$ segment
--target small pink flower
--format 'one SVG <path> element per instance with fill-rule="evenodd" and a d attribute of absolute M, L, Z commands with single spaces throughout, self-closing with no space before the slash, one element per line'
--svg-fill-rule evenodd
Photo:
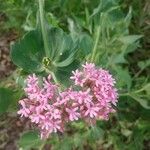
<path fill-rule="evenodd" d="M 87 107 L 87 111 L 85 112 L 85 116 L 88 116 L 92 118 L 97 117 L 98 114 L 98 110 L 99 112 L 100 108 L 96 106 L 90 106 L 90 105 Z"/>
<path fill-rule="evenodd" d="M 90 95 L 90 89 L 85 90 L 87 91 L 79 91 L 77 99 L 79 104 L 83 104 L 83 103 L 87 104 L 92 102 L 92 95 Z"/>
<path fill-rule="evenodd" d="M 78 110 L 77 106 L 76 108 L 70 108 L 72 109 L 66 108 L 66 112 L 68 113 L 70 121 L 78 120 L 80 116 L 80 113 L 76 111 L 78 111 Z"/>
<path fill-rule="evenodd" d="M 86 63 L 82 65 L 84 69 L 89 70 L 90 71 L 95 69 L 95 64 L 93 63 L 87 63 L 86 61 Z"/>
<path fill-rule="evenodd" d="M 30 121 L 37 124 L 42 120 L 45 119 L 45 116 L 39 113 L 35 114 L 30 115 L 30 117 L 28 117 L 32 120 Z"/>
<path fill-rule="evenodd" d="M 83 84 L 81 78 L 82 74 L 83 73 L 79 72 L 79 70 L 75 70 L 77 71 L 72 71 L 73 74 L 74 75 L 69 78 L 75 81 L 75 85 L 78 85 L 83 86 Z"/>
<path fill-rule="evenodd" d="M 51 121 L 51 128 L 52 132 L 58 132 L 56 131 L 61 130 L 61 121 L 59 120 L 54 120 L 56 121 Z"/>
<path fill-rule="evenodd" d="M 20 109 L 17 113 L 20 115 L 21 115 L 22 118 L 24 115 L 24 117 L 28 117 L 30 113 L 30 110 L 27 108 L 22 108 L 24 109 Z"/>

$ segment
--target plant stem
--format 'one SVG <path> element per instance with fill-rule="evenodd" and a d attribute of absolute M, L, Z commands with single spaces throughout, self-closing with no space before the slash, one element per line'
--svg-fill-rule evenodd
<path fill-rule="evenodd" d="M 53 79 L 56 84 L 60 84 L 59 83 L 54 73 L 48 69 L 46 68 L 45 67 L 45 71 L 50 74 L 52 75 Z"/>
<path fill-rule="evenodd" d="M 98 44 L 100 35 L 100 25 L 99 25 L 96 31 L 96 39 L 92 52 L 91 62 L 93 62 L 95 58 L 96 54 L 97 50 L 96 52 Z"/>
<path fill-rule="evenodd" d="M 43 11 L 44 5 L 44 0 L 38 0 L 39 4 L 39 8 L 40 20 L 42 35 L 44 44 L 44 47 L 46 56 L 49 56 L 49 52 L 48 41 L 47 34 L 45 28 L 44 13 L 44 9 Z"/>
<path fill-rule="evenodd" d="M 149 82 L 148 84 L 141 88 L 141 89 L 128 93 L 130 92 L 119 94 L 121 96 L 130 96 L 130 94 L 135 94 L 139 93 L 143 91 L 150 86 Z"/>
<path fill-rule="evenodd" d="M 43 150 L 45 145 L 47 142 L 47 140 L 44 140 L 42 144 L 39 148 L 38 150 Z"/>
<path fill-rule="evenodd" d="M 55 75 L 54 72 L 50 71 L 49 69 L 45 68 L 45 71 L 50 74 L 51 74 L 54 81 L 57 85 L 61 85 L 60 84 Z M 59 86 L 58 89 L 60 93 L 61 91 L 61 90 Z"/>

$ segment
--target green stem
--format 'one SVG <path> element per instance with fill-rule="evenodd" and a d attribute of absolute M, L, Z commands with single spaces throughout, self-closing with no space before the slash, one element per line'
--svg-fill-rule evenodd
<path fill-rule="evenodd" d="M 49 69 L 45 68 L 45 71 L 50 74 L 51 74 L 54 81 L 57 85 L 61 85 L 60 84 L 55 75 L 54 72 L 50 71 Z M 60 93 L 61 91 L 61 90 L 59 86 L 58 89 Z"/>
<path fill-rule="evenodd" d="M 99 42 L 100 32 L 100 26 L 99 26 L 96 31 L 96 38 L 94 46 L 92 52 L 91 62 L 93 62 L 95 58 L 97 50 L 98 42 Z"/>
<path fill-rule="evenodd" d="M 46 139 L 44 142 L 43 140 L 43 143 L 41 145 L 38 149 L 39 150 L 44 150 L 44 146 L 46 145 L 47 141 Z"/>
<path fill-rule="evenodd" d="M 42 34 L 44 45 L 45 52 L 46 56 L 49 56 L 49 52 L 48 41 L 47 34 L 45 28 L 44 13 L 44 9 L 43 11 L 44 5 L 44 0 L 40 0 L 38 1 L 39 3 L 39 7 L 40 21 Z"/>
<path fill-rule="evenodd" d="M 48 69 L 46 68 L 45 67 L 45 71 L 50 74 L 52 75 L 53 79 L 56 84 L 60 84 L 59 83 L 54 73 Z"/>
<path fill-rule="evenodd" d="M 135 94 L 139 93 L 143 91 L 149 86 L 150 86 L 149 84 L 146 85 L 140 89 L 129 93 L 130 92 L 119 94 L 121 96 L 130 96 L 131 94 Z"/>
<path fill-rule="evenodd" d="M 129 93 L 121 93 L 123 94 L 119 94 L 119 96 L 129 96 L 131 94 Z"/>

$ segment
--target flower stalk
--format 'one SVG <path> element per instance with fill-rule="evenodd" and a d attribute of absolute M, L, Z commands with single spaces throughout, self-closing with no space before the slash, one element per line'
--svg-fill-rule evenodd
<path fill-rule="evenodd" d="M 95 56 L 96 56 L 97 48 L 99 40 L 100 34 L 100 29 L 101 27 L 99 25 L 96 31 L 96 38 L 94 46 L 92 51 L 91 62 L 94 62 Z"/>
<path fill-rule="evenodd" d="M 40 18 L 41 30 L 43 39 L 45 52 L 46 56 L 49 56 L 49 50 L 48 43 L 48 39 L 45 26 L 44 15 L 44 8 L 43 10 L 44 6 L 44 0 L 38 0 L 39 6 L 39 14 Z"/>

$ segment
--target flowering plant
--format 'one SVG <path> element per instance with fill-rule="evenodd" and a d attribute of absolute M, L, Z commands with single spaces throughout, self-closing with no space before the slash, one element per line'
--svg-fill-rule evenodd
<path fill-rule="evenodd" d="M 117 91 L 114 87 L 115 80 L 112 77 L 108 72 L 102 69 L 96 69 L 94 64 L 90 63 L 86 63 L 83 67 L 82 71 L 77 70 L 74 72 L 73 70 L 73 76 L 70 78 L 74 80 L 74 85 L 68 89 L 62 92 L 59 92 L 58 85 L 52 83 L 50 74 L 47 78 L 43 78 L 43 83 L 41 87 L 39 85 L 38 79 L 34 73 L 33 76 L 29 76 L 27 80 L 27 87 L 24 89 L 28 97 L 19 101 L 22 107 L 18 112 L 22 116 L 29 118 L 32 122 L 36 124 L 40 130 L 41 134 L 41 138 L 48 138 L 50 133 L 59 131 L 62 132 L 64 131 L 64 127 L 66 123 L 80 119 L 84 120 L 90 124 L 94 124 L 97 119 L 103 120 L 107 120 L 109 117 L 109 113 L 116 112 L 112 105 L 116 106 L 117 98 Z M 73 89 L 76 89 L 75 85 L 81 87 L 78 91 Z"/>
<path fill-rule="evenodd" d="M 129 112 L 125 102 L 129 102 L 132 113 L 132 104 L 130 99 L 123 99 L 125 95 L 136 100 L 143 108 L 150 109 L 146 103 L 139 100 L 140 91 L 145 93 L 141 95 L 147 94 L 149 85 L 144 84 L 142 89 L 137 89 L 138 85 L 135 86 L 135 91 L 131 90 L 135 80 L 131 78 L 127 56 L 129 53 L 134 51 L 139 45 L 138 39 L 142 37 L 138 35 L 129 35 L 129 26 L 131 19 L 131 14 L 132 10 L 130 7 L 128 14 L 125 16 L 117 0 L 101 0 L 97 8 L 93 9 L 94 5 L 88 10 L 85 6 L 85 19 L 82 23 L 76 16 L 67 19 L 65 23 L 59 22 L 52 14 L 44 12 L 44 0 L 38 0 L 38 9 L 36 25 L 29 30 L 20 40 L 11 45 L 11 60 L 19 67 L 14 74 L 18 87 L 24 91 L 21 95 L 17 94 L 17 108 L 19 103 L 19 108 L 18 113 L 21 117 L 26 118 L 31 122 L 32 126 L 40 131 L 41 139 L 39 139 L 39 133 L 30 131 L 22 135 L 19 142 L 20 146 L 26 149 L 40 146 L 41 150 L 45 144 L 51 144 L 58 149 L 69 149 L 69 144 L 72 149 L 82 148 L 86 145 L 90 145 L 91 149 L 96 149 L 95 147 L 101 143 L 99 140 L 101 136 L 108 138 L 102 144 L 111 148 L 112 143 L 115 143 L 115 149 L 121 149 L 118 145 L 118 137 L 120 137 L 120 131 L 123 136 L 129 135 L 128 140 L 134 141 L 131 136 L 132 136 L 129 125 L 126 132 L 126 118 L 128 118 Z M 9 101 L 15 97 L 9 90 L 6 95 L 12 94 Z M 65 12 L 61 11 L 59 20 L 63 20 L 62 15 Z M 0 89 L 0 95 L 4 93 L 6 89 Z M 122 117 L 127 116 L 122 124 Z M 122 97 L 122 101 L 118 101 L 118 97 Z M 118 108 L 120 113 L 114 113 Z M 29 148 L 27 145 L 30 140 Z M 104 135 L 103 129 L 106 130 Z M 54 9 L 58 11 L 56 6 Z M 52 135 L 54 137 L 49 140 Z M 111 137 L 114 133 L 114 138 Z M 41 142 L 46 141 L 46 143 Z M 91 14 L 92 9 L 93 13 Z"/>
<path fill-rule="evenodd" d="M 44 13 L 43 9 L 44 1 L 39 0 L 39 20 L 37 24 L 37 29 L 28 33 L 23 40 L 19 42 L 12 46 L 12 58 L 17 65 L 21 67 L 25 70 L 32 73 L 32 72 L 36 73 L 45 72 L 50 75 L 46 78 L 43 78 L 42 84 L 40 87 L 38 78 L 35 74 L 29 76 L 26 81 L 26 87 L 24 88 L 27 98 L 23 99 L 19 101 L 21 108 L 18 112 L 19 115 L 29 118 L 32 122 L 36 124 L 40 130 L 41 134 L 41 138 L 48 138 L 50 133 L 60 131 L 61 133 L 64 129 L 66 123 L 81 119 L 88 123 L 92 125 L 99 119 L 104 120 L 108 119 L 110 113 L 115 112 L 114 106 L 116 106 L 117 98 L 117 91 L 114 87 L 115 81 L 109 73 L 108 71 L 96 67 L 94 63 L 85 63 L 82 70 L 80 72 L 78 69 L 74 71 L 73 70 L 77 68 L 81 62 L 76 57 L 79 52 L 80 44 L 81 44 L 79 39 L 74 39 L 69 35 L 65 33 L 60 29 L 46 26 L 46 21 L 44 18 Z M 65 80 L 69 80 L 69 75 L 72 70 L 73 74 L 70 78 L 75 82 L 69 85 L 70 87 L 65 88 L 60 86 L 65 85 L 60 78 L 60 77 L 66 74 L 68 76 L 64 76 Z M 88 57 L 87 61 L 94 62 L 96 55 L 96 49 L 95 46 L 91 54 L 87 53 Z M 62 69 L 66 70 L 65 74 L 60 74 Z M 76 67 L 72 67 L 69 69 L 65 68 L 76 65 Z M 16 56 L 20 54 L 20 59 Z M 51 37 L 47 36 L 50 32 Z M 43 48 L 46 51 L 43 54 Z M 21 47 L 24 45 L 25 43 L 25 47 Z M 84 57 L 86 60 L 86 55 Z M 49 43 L 49 39 L 51 40 Z"/>

